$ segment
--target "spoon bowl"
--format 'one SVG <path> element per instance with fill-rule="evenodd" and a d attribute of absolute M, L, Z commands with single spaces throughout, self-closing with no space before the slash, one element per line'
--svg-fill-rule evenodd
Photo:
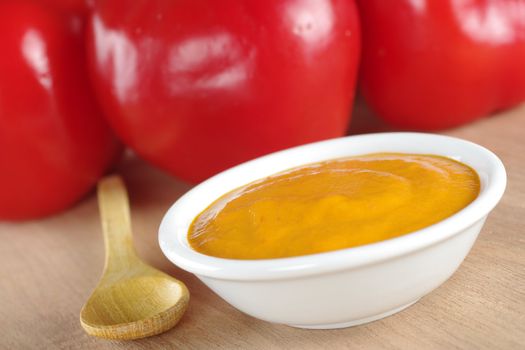
<path fill-rule="evenodd" d="M 181 301 L 188 293 L 184 284 L 145 265 L 143 271 L 135 277 L 130 276 L 114 282 L 100 284 L 106 287 L 97 288 L 85 305 L 81 314 L 82 325 L 89 334 L 101 337 L 115 339 L 128 339 L 128 334 L 141 334 L 145 337 L 163 332 L 173 327 L 179 320 L 182 315 L 187 304 L 187 300 Z"/>
<path fill-rule="evenodd" d="M 89 335 L 111 339 L 137 339 L 161 333 L 176 325 L 184 313 L 189 300 L 189 292 L 183 283 L 141 261 L 136 254 L 132 244 L 128 200 L 123 182 L 118 176 L 102 179 L 99 185 L 98 192 L 106 249 L 106 261 L 103 275 L 98 285 L 82 309 L 80 316 L 81 325 Z"/>

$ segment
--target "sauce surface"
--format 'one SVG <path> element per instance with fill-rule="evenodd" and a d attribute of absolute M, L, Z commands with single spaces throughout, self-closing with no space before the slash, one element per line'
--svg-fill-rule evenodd
<path fill-rule="evenodd" d="M 198 252 L 211 256 L 234 259 L 261 259 L 291 257 L 342 249 L 376 242 L 400 236 L 436 223 L 454 214 L 472 202 L 479 195 L 480 183 L 477 173 L 467 165 L 445 157 L 430 155 L 383 153 L 327 161 L 294 168 L 251 183 L 234 190 L 221 197 L 196 217 L 189 230 L 188 237 L 191 247 Z"/>

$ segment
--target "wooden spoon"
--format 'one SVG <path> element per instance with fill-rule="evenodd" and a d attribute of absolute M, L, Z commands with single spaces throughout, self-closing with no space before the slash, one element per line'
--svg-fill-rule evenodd
<path fill-rule="evenodd" d="M 82 309 L 80 316 L 81 325 L 89 335 L 111 339 L 136 339 L 159 334 L 173 327 L 183 315 L 187 307 L 189 299 L 189 292 L 183 283 L 148 265 L 139 259 L 133 246 L 130 218 L 129 204 L 124 183 L 119 176 L 110 176 L 101 180 L 98 185 L 98 198 L 105 244 L 106 255 L 104 271 L 98 285 Z"/>

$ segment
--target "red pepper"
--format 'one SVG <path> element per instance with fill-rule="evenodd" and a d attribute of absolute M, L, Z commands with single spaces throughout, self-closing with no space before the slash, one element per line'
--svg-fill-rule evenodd
<path fill-rule="evenodd" d="M 525 0 L 398 0 L 394 1 L 376 0 L 362 0 L 358 2 L 363 26 L 363 55 L 361 71 L 361 88 L 366 101 L 378 115 L 393 124 L 407 128 L 432 129 L 447 128 L 464 123 L 514 105 L 525 100 Z"/>
<path fill-rule="evenodd" d="M 357 11 L 353 0 L 179 0 L 109 0 L 99 2 L 95 7 L 89 43 L 89 55 L 96 89 L 110 121 L 121 138 L 140 155 L 181 178 L 192 181 L 198 181 L 235 164 L 269 152 L 304 143 L 343 135 L 347 127 L 354 91 L 358 58 L 360 53 L 360 35 Z"/>
<path fill-rule="evenodd" d="M 90 88 L 85 63 L 83 19 L 40 3 L 16 0 L 0 2 L 0 32 L 2 36 L 2 52 L 0 56 L 0 219 L 23 219 L 37 217 L 54 213 L 71 205 L 86 193 L 113 162 L 120 148 L 97 106 Z"/>
<path fill-rule="evenodd" d="M 83 17 L 89 15 L 90 11 L 94 4 L 95 0 L 32 0 L 37 1 L 46 6 L 61 11 L 69 12 L 70 13 L 74 13 Z M 28 1 L 24 0 L 22 1 Z"/>

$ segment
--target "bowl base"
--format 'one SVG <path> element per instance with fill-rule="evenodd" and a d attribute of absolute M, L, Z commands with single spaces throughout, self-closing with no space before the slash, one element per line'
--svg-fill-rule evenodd
<path fill-rule="evenodd" d="M 405 309 L 409 307 L 415 303 L 420 299 L 416 299 L 416 300 L 404 305 L 380 314 L 364 318 L 358 320 L 354 320 L 346 322 L 326 324 L 314 325 L 288 325 L 296 328 L 311 329 L 334 329 L 345 328 L 359 325 L 367 323 L 381 319 L 392 315 Z"/>

